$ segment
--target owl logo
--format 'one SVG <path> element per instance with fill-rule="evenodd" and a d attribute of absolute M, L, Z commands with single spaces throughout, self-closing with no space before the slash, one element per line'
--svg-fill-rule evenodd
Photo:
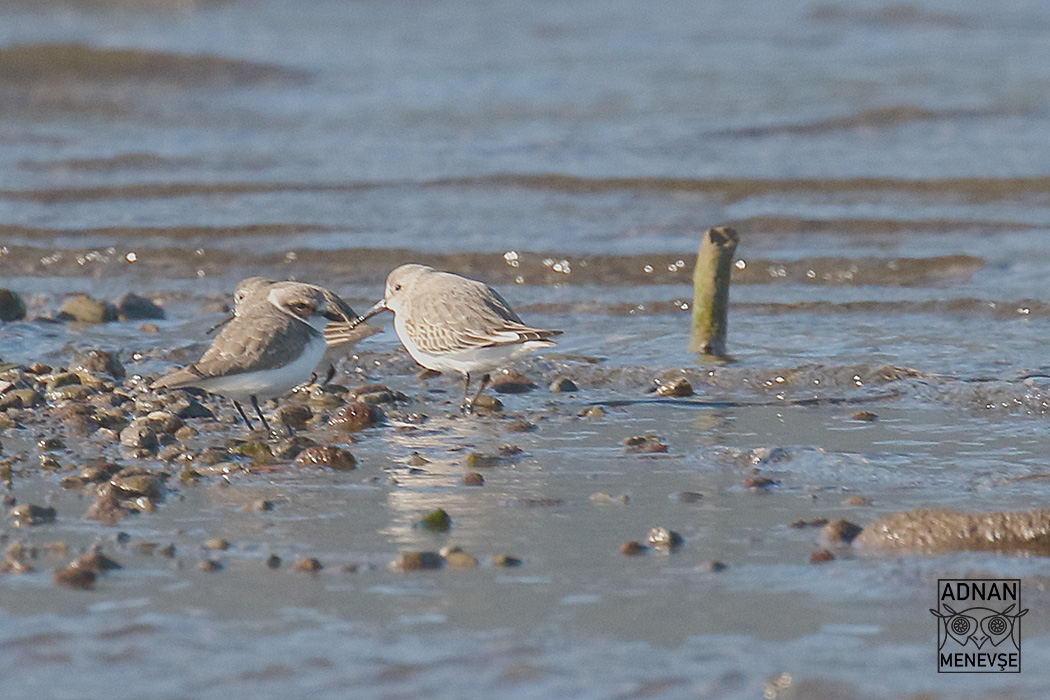
<path fill-rule="evenodd" d="M 1013 603 L 1001 611 L 986 607 L 976 606 L 957 612 L 947 604 L 941 603 L 947 614 L 934 609 L 929 610 L 940 619 L 938 651 L 942 651 L 950 638 L 958 645 L 960 651 L 982 649 L 986 643 L 995 649 L 1009 638 L 1013 647 L 1007 645 L 1004 649 L 1020 651 L 1020 618 L 1029 612 L 1027 608 L 1015 614 L 1009 614 L 1017 606 Z"/>

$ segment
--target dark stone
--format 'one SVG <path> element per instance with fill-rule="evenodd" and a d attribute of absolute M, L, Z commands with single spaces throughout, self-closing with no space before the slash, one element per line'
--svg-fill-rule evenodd
<path fill-rule="evenodd" d="M 348 450 L 334 445 L 316 445 L 302 450 L 294 460 L 297 467 L 319 466 L 341 471 L 356 469 L 356 459 Z"/>
<path fill-rule="evenodd" d="M 417 551 L 401 553 L 389 566 L 392 570 L 400 572 L 405 572 L 417 570 L 438 569 L 444 565 L 444 559 L 438 552 Z"/>
<path fill-rule="evenodd" d="M 462 485 L 467 486 L 484 486 L 484 477 L 479 472 L 473 471 L 467 471 L 463 476 L 461 480 Z"/>
<path fill-rule="evenodd" d="M 637 556 L 643 554 L 647 551 L 647 548 L 638 541 L 629 541 L 620 546 L 619 553 L 624 556 Z"/>
<path fill-rule="evenodd" d="M 82 369 L 94 373 L 102 373 L 107 374 L 116 379 L 122 379 L 126 377 L 126 372 L 116 353 L 94 349 L 77 354 L 73 359 L 74 368 Z"/>
<path fill-rule="evenodd" d="M 335 412 L 329 420 L 330 425 L 352 432 L 360 431 L 375 425 L 383 420 L 383 414 L 377 407 L 360 402 L 351 402 L 343 405 Z"/>
<path fill-rule="evenodd" d="M 649 434 L 648 435 L 638 436 L 627 438 L 623 441 L 625 453 L 664 453 L 668 452 L 668 445 L 664 443 L 655 435 Z"/>
<path fill-rule="evenodd" d="M 166 316 L 164 310 L 150 299 L 130 293 L 128 293 L 118 301 L 117 308 L 120 320 L 163 320 Z"/>
<path fill-rule="evenodd" d="M 17 320 L 24 318 L 26 314 L 26 310 L 24 302 L 18 294 L 7 289 L 0 289 L 0 321 L 7 322 Z"/>
<path fill-rule="evenodd" d="M 809 559 L 812 564 L 821 564 L 826 563 L 835 559 L 835 556 L 828 549 L 824 549 L 812 553 Z"/>
<path fill-rule="evenodd" d="M 579 389 L 576 383 L 567 377 L 562 377 L 554 380 L 549 386 L 549 390 L 554 393 L 568 393 L 577 392 Z"/>
<path fill-rule="evenodd" d="M 184 406 L 180 407 L 176 414 L 180 419 L 213 418 L 215 413 L 195 399 L 189 399 Z"/>
<path fill-rule="evenodd" d="M 274 420 L 293 430 L 304 430 L 307 426 L 308 421 L 313 417 L 313 413 L 308 406 L 300 405 L 284 405 L 278 408 L 274 415 Z"/>
<path fill-rule="evenodd" d="M 499 373 L 492 378 L 492 389 L 498 393 L 511 394 L 524 393 L 535 389 L 536 385 L 526 378 L 523 374 L 516 372 Z"/>
<path fill-rule="evenodd" d="M 659 384 L 656 389 L 656 394 L 661 396 L 674 397 L 688 397 L 694 394 L 691 384 L 685 378 L 678 378 L 668 382 Z"/>
<path fill-rule="evenodd" d="M 122 445 L 133 448 L 139 448 L 147 450 L 156 450 L 159 443 L 153 429 L 147 422 L 142 419 L 136 419 L 129 425 L 120 431 L 120 441 Z"/>
<path fill-rule="evenodd" d="M 321 562 L 317 559 L 313 557 L 304 557 L 295 562 L 294 570 L 298 572 L 311 573 L 315 573 L 320 571 L 324 568 Z"/>
<path fill-rule="evenodd" d="M 81 568 L 75 565 L 66 566 L 55 570 L 52 575 L 52 581 L 57 585 L 68 588 L 81 589 L 93 589 L 97 574 L 95 571 Z"/>

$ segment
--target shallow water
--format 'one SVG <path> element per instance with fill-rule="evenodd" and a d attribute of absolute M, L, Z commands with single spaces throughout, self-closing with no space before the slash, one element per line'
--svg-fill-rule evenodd
<path fill-rule="evenodd" d="M 970 554 L 900 559 L 843 558 L 813 566 L 817 529 L 789 527 L 794 521 L 842 517 L 863 525 L 884 514 L 931 504 L 975 512 L 1040 508 L 1049 496 L 1047 455 L 1050 195 L 1048 6 L 1025 0 L 961 9 L 957 3 L 685 2 L 337 2 L 0 2 L 0 284 L 24 295 L 30 318 L 0 328 L 0 358 L 62 365 L 75 347 L 118 349 L 129 372 L 153 377 L 195 356 L 238 279 L 253 274 L 323 282 L 363 309 L 379 295 L 385 272 L 404 261 L 423 261 L 495 283 L 529 322 L 566 330 L 556 350 L 521 364 L 540 389 L 500 400 L 538 425 L 534 433 L 509 433 L 506 419 L 461 420 L 451 409 L 459 387 L 448 378 L 420 381 L 389 327 L 342 365 L 341 384 L 380 382 L 405 393 L 429 421 L 409 431 L 388 424 L 357 436 L 355 472 L 236 469 L 189 486 L 171 482 L 159 510 L 107 527 L 82 517 L 90 502 L 35 466 L 44 423 L 2 434 L 3 453 L 21 468 L 11 496 L 57 507 L 57 523 L 1 532 L 34 545 L 63 540 L 74 553 L 97 542 L 123 565 L 88 592 L 54 587 L 49 572 L 67 560 L 42 554 L 32 575 L 0 575 L 0 696 L 6 698 L 581 697 L 811 698 L 1043 697 L 1050 657 L 1046 560 Z M 1021 576 L 1025 606 L 1022 675 L 937 675 L 932 617 L 936 578 L 964 575 Z M 699 365 L 686 353 L 692 260 L 700 231 L 727 222 L 741 232 L 730 319 L 731 363 Z M 134 321 L 87 328 L 42 322 L 74 290 L 113 300 L 131 290 L 161 300 L 168 315 L 148 334 Z M 399 551 L 459 545 L 483 561 L 477 570 L 395 574 L 385 567 Z M 469 451 L 491 452 L 504 442 L 522 447 L 522 456 L 485 470 L 483 488 L 458 485 Z M 661 525 L 685 536 L 681 552 L 628 559 L 616 550 Z M 58 461 L 74 467 L 91 455 L 128 459 L 102 439 L 69 437 Z M 669 444 L 667 455 L 623 455 L 622 439 L 652 431 Z M 684 375 L 694 384 L 693 399 L 653 399 L 654 379 Z M 454 518 L 449 535 L 426 534 L 412 523 L 437 506 Z M 742 485 L 754 466 L 780 484 L 756 493 Z M 139 541 L 176 544 L 175 559 L 140 553 Z M 293 572 L 290 563 L 307 554 L 326 564 L 318 575 Z M 559 375 L 576 379 L 580 393 L 552 394 L 545 387 Z M 198 438 L 220 444 L 241 430 L 227 422 Z M 628 504 L 592 502 L 593 493 L 628 494 Z M 489 565 L 500 552 L 523 559 L 516 569 Z M 218 555 L 201 549 L 214 536 L 234 545 Z M 594 403 L 607 406 L 604 419 L 576 417 Z M 270 513 L 243 509 L 261 498 L 275 501 Z M 218 556 L 223 571 L 199 571 L 204 557 Z M 703 492 L 698 504 L 674 500 L 678 491 Z M 286 563 L 274 572 L 263 563 L 274 552 Z M 753 449 L 785 449 L 764 463 Z M 869 496 L 870 506 L 844 505 L 848 496 Z M 347 440 L 323 428 L 313 438 Z M 410 469 L 413 451 L 430 461 Z"/>

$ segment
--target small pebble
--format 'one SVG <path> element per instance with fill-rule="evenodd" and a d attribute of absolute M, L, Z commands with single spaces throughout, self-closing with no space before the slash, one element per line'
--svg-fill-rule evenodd
<path fill-rule="evenodd" d="M 878 418 L 877 414 L 871 412 L 865 411 L 860 412 L 856 413 L 851 416 L 852 420 L 866 422 L 875 422 Z"/>
<path fill-rule="evenodd" d="M 8 289 L 0 289 L 0 321 L 7 322 L 21 319 L 25 317 L 26 313 L 26 308 L 24 302 L 18 294 Z"/>
<path fill-rule="evenodd" d="M 97 548 L 92 551 L 78 558 L 73 565 L 83 569 L 92 570 L 98 572 L 102 572 L 110 570 L 123 568 L 121 564 L 104 554 Z"/>
<path fill-rule="evenodd" d="M 688 397 L 695 394 L 691 385 L 685 378 L 678 378 L 668 382 L 659 384 L 656 389 L 655 393 L 660 396 L 679 397 Z"/>
<path fill-rule="evenodd" d="M 440 569 L 444 564 L 444 559 L 438 552 L 418 551 L 400 553 L 389 565 L 390 569 L 397 572 L 405 572 L 417 570 L 434 569 Z"/>
<path fill-rule="evenodd" d="M 809 560 L 811 564 L 822 564 L 834 560 L 835 556 L 827 548 L 811 553 Z"/>
<path fill-rule="evenodd" d="M 320 466 L 339 471 L 348 471 L 356 468 L 356 458 L 346 449 L 333 445 L 316 445 L 302 450 L 295 459 L 296 467 Z"/>
<path fill-rule="evenodd" d="M 448 532 L 451 528 L 452 521 L 448 513 L 443 508 L 438 508 L 422 517 L 418 524 L 419 528 L 432 532 Z"/>
<path fill-rule="evenodd" d="M 471 555 L 465 552 L 459 546 L 450 546 L 442 549 L 440 553 L 445 559 L 445 565 L 451 568 L 475 568 L 478 564 L 477 559 Z"/>
<path fill-rule="evenodd" d="M 375 406 L 359 402 L 349 402 L 338 408 L 329 420 L 329 425 L 351 432 L 361 431 L 374 426 L 383 421 L 383 415 L 381 410 Z"/>
<path fill-rule="evenodd" d="M 506 426 L 506 431 L 509 433 L 523 433 L 532 432 L 537 430 L 537 425 L 523 418 L 519 417 L 510 421 Z"/>
<path fill-rule="evenodd" d="M 587 419 L 597 419 L 602 418 L 606 415 L 606 411 L 600 406 L 591 406 L 581 411 L 578 415 L 579 417 Z"/>
<path fill-rule="evenodd" d="M 500 460 L 499 456 L 485 454 L 476 452 L 472 452 L 468 454 L 466 461 L 466 466 L 471 469 L 485 468 L 489 468 L 497 466 Z"/>
<path fill-rule="evenodd" d="M 601 492 L 595 492 L 590 495 L 589 499 L 592 503 L 599 504 L 611 504 L 626 505 L 629 501 L 629 497 L 625 494 L 621 494 L 617 496 L 613 496 L 607 493 Z"/>
<path fill-rule="evenodd" d="M 619 554 L 626 556 L 636 556 L 644 554 L 648 549 L 638 541 L 628 541 L 621 545 L 619 549 Z"/>
<path fill-rule="evenodd" d="M 714 572 L 720 572 L 727 569 L 728 565 L 723 562 L 715 560 L 703 562 L 696 568 L 703 571 Z"/>
<path fill-rule="evenodd" d="M 430 463 L 430 461 L 417 452 L 413 452 L 410 456 L 407 461 L 407 465 L 411 467 L 421 467 L 425 465 Z"/>
<path fill-rule="evenodd" d="M 481 394 L 473 405 L 473 409 L 493 413 L 503 410 L 503 404 L 493 396 L 486 394 Z"/>
<path fill-rule="evenodd" d="M 97 575 L 96 571 L 88 569 L 83 569 L 73 564 L 55 570 L 52 574 L 52 581 L 57 585 L 68 588 L 87 590 L 94 588 Z"/>
<path fill-rule="evenodd" d="M 354 389 L 347 394 L 347 399 L 351 401 L 359 401 L 371 405 L 388 403 L 403 402 L 408 400 L 407 396 L 400 392 L 394 391 L 381 384 L 371 384 Z"/>
<path fill-rule="evenodd" d="M 33 504 L 24 504 L 16 506 L 10 510 L 9 514 L 14 520 L 14 524 L 19 527 L 33 526 L 52 523 L 56 521 L 57 516 L 57 512 L 54 507 L 46 506 L 40 506 Z"/>
<path fill-rule="evenodd" d="M 229 549 L 231 545 L 228 540 L 221 538 L 212 538 L 205 541 L 203 545 L 205 549 L 216 551 L 223 551 Z"/>
<path fill-rule="evenodd" d="M 818 541 L 822 546 L 827 547 L 848 545 L 859 535 L 862 530 L 860 526 L 843 519 L 839 519 L 831 522 L 824 526 L 819 534 Z"/>
<path fill-rule="evenodd" d="M 161 320 L 165 318 L 165 311 L 152 300 L 132 293 L 127 293 L 117 303 L 117 309 L 120 320 L 139 320 L 148 319 Z"/>
<path fill-rule="evenodd" d="M 484 486 L 484 477 L 478 471 L 467 471 L 461 479 L 461 484 L 465 486 Z"/>
<path fill-rule="evenodd" d="M 311 557 L 303 557 L 296 561 L 294 568 L 295 572 L 314 573 L 319 572 L 324 568 L 321 562 L 317 558 Z"/>
<path fill-rule="evenodd" d="M 516 567 L 522 565 L 522 560 L 519 558 L 505 554 L 497 554 L 492 557 L 492 565 L 498 567 Z"/>
<path fill-rule="evenodd" d="M 671 494 L 671 499 L 678 502 L 688 504 L 692 504 L 700 502 L 704 496 L 702 493 L 693 491 L 681 491 Z"/>
<path fill-rule="evenodd" d="M 274 456 L 271 447 L 265 442 L 258 440 L 245 440 L 238 442 L 229 448 L 229 452 L 233 454 L 243 456 L 249 458 L 254 465 L 266 465 L 274 462 Z"/>
<path fill-rule="evenodd" d="M 753 475 L 746 478 L 743 483 L 743 487 L 758 490 L 765 489 L 779 484 L 779 481 L 762 475 Z"/>
<path fill-rule="evenodd" d="M 813 518 L 815 519 L 808 520 L 802 519 L 794 521 L 788 526 L 795 529 L 801 529 L 809 527 L 822 527 L 829 522 L 827 518 Z"/>
<path fill-rule="evenodd" d="M 277 569 L 281 566 L 282 562 L 281 558 L 276 554 L 270 554 L 266 561 L 266 566 L 271 569 Z"/>
<path fill-rule="evenodd" d="M 561 377 L 554 380 L 549 386 L 549 390 L 554 393 L 568 393 L 577 392 L 579 389 L 576 383 L 572 380 L 566 377 Z"/>
<path fill-rule="evenodd" d="M 65 444 L 61 438 L 55 437 L 41 438 L 37 444 L 38 448 L 42 450 L 60 450 L 65 448 Z"/>
<path fill-rule="evenodd" d="M 841 505 L 860 507 L 873 505 L 873 499 L 865 496 L 852 496 L 841 501 Z"/>
<path fill-rule="evenodd" d="M 313 418 L 313 413 L 309 407 L 305 405 L 299 404 L 294 405 L 288 404 L 278 408 L 273 417 L 274 422 L 278 423 L 292 430 L 305 430 L 309 421 Z"/>
<path fill-rule="evenodd" d="M 668 452 L 668 445 L 652 434 L 629 437 L 623 441 L 625 453 L 637 454 L 664 453 Z"/>
<path fill-rule="evenodd" d="M 680 534 L 665 527 L 655 527 L 650 530 L 647 536 L 647 542 L 651 547 L 669 550 L 675 550 L 682 546 L 684 540 Z"/>
<path fill-rule="evenodd" d="M 94 324 L 118 320 L 118 309 L 111 304 L 93 298 L 86 294 L 80 293 L 68 297 L 61 306 L 56 317 L 59 320 Z"/>
<path fill-rule="evenodd" d="M 220 561 L 213 559 L 206 559 L 198 562 L 198 569 L 204 572 L 216 572 L 222 570 L 222 565 Z"/>
<path fill-rule="evenodd" d="M 536 385 L 529 380 L 522 374 L 518 372 L 503 372 L 495 374 L 492 379 L 491 386 L 495 392 L 505 394 L 515 394 L 528 392 L 536 388 Z"/>

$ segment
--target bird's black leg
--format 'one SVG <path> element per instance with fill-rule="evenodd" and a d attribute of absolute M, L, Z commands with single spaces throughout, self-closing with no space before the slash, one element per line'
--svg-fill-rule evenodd
<path fill-rule="evenodd" d="M 254 429 L 251 423 L 243 409 L 242 405 L 238 401 L 233 401 L 234 404 L 247 427 L 248 427 L 249 431 L 253 431 Z"/>
<path fill-rule="evenodd" d="M 329 384 L 334 377 L 336 373 L 335 363 L 329 365 L 324 381 L 322 382 L 322 386 Z"/>
<path fill-rule="evenodd" d="M 469 395 L 470 377 L 469 373 L 464 373 L 464 385 L 463 396 L 461 404 L 461 412 L 465 414 L 472 412 L 472 405 L 469 400 Z"/>
<path fill-rule="evenodd" d="M 272 432 L 259 406 L 257 398 L 254 394 L 251 397 L 251 402 L 267 433 Z"/>
<path fill-rule="evenodd" d="M 473 413 L 475 404 L 488 384 L 491 376 L 487 373 L 482 376 L 482 377 L 478 388 L 470 402 L 469 412 Z"/>

